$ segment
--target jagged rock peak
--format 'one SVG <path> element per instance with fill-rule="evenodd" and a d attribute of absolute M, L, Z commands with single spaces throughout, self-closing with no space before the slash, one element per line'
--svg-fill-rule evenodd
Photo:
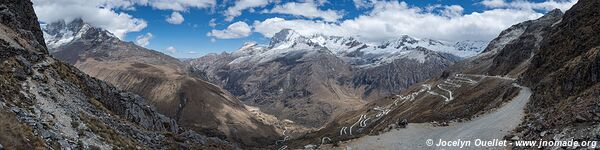
<path fill-rule="evenodd" d="M 561 16 L 565 13 L 559 9 L 555 9 L 545 14 L 544 17 L 563 17 Z"/>
<path fill-rule="evenodd" d="M 97 27 L 95 27 L 86 22 L 82 18 L 78 18 L 70 21 L 61 20 L 47 24 L 43 25 L 42 28 L 45 40 L 49 49 L 54 49 L 70 42 L 78 39 L 87 37 L 90 39 L 106 39 L 117 38 L 115 35 L 104 29 Z"/>
<path fill-rule="evenodd" d="M 295 31 L 291 29 L 283 29 L 274 35 L 271 39 L 269 46 L 269 48 L 288 48 L 294 44 L 295 42 L 299 42 L 298 40 L 302 39 L 306 39 L 306 38 Z"/>
<path fill-rule="evenodd" d="M 73 20 L 68 22 L 68 24 L 65 20 L 61 20 L 54 22 L 50 23 L 44 26 L 43 30 L 47 33 L 53 35 L 60 34 L 60 31 L 66 29 L 70 31 L 78 31 L 85 26 L 89 26 L 88 24 L 83 21 L 83 19 L 79 18 Z"/>
<path fill-rule="evenodd" d="M 559 9 L 555 9 L 547 13 L 543 16 L 536 20 L 540 21 L 555 20 L 562 17 L 565 14 Z"/>

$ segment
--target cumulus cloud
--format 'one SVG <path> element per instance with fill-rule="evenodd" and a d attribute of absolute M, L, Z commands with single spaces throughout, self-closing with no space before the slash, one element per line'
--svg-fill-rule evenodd
<path fill-rule="evenodd" d="M 171 24 L 180 24 L 184 22 L 184 17 L 178 12 L 173 12 L 170 16 L 166 18 L 166 21 Z"/>
<path fill-rule="evenodd" d="M 356 8 L 369 8 L 373 6 L 373 1 L 375 0 L 353 0 L 353 2 Z"/>
<path fill-rule="evenodd" d="M 115 12 L 113 8 L 121 8 L 128 9 L 135 3 L 126 1 L 106 0 L 89 0 L 84 1 L 78 0 L 57 0 L 53 1 L 43 0 L 33 0 L 34 5 L 34 9 L 40 20 L 44 22 L 54 22 L 62 20 L 69 22 L 77 18 L 81 18 L 85 21 L 94 26 L 103 28 L 109 31 L 118 37 L 123 39 L 127 33 L 140 31 L 147 26 L 147 22 L 142 19 L 132 17 L 131 15 L 121 12 Z"/>
<path fill-rule="evenodd" d="M 216 28 L 217 23 L 216 22 L 216 18 L 215 20 L 214 18 L 210 20 L 208 24 L 209 26 L 214 28 L 215 26 Z"/>
<path fill-rule="evenodd" d="M 444 9 L 442 11 L 442 15 L 449 17 L 460 16 L 463 14 L 464 8 L 462 6 L 458 5 L 451 5 L 449 6 L 444 6 Z"/>
<path fill-rule="evenodd" d="M 186 11 L 191 8 L 210 8 L 216 5 L 216 0 L 31 0 L 34 4 L 34 9 L 41 22 L 55 22 L 61 20 L 68 22 L 77 18 L 80 18 L 93 26 L 103 28 L 111 32 L 121 39 L 124 39 L 127 33 L 140 31 L 147 27 L 147 22 L 142 19 L 134 17 L 126 13 L 117 11 L 118 10 L 135 10 L 135 6 L 150 6 L 154 8 L 163 10 Z"/>
<path fill-rule="evenodd" d="M 506 5 L 506 2 L 503 0 L 482 0 L 484 1 L 480 2 L 482 5 L 493 8 L 501 7 Z"/>
<path fill-rule="evenodd" d="M 137 4 L 150 6 L 157 9 L 166 10 L 182 11 L 186 11 L 190 8 L 208 8 L 212 7 L 216 5 L 216 0 L 128 0 L 131 1 L 136 1 Z M 114 1 L 116 0 L 111 0 Z"/>
<path fill-rule="evenodd" d="M 234 5 L 228 8 L 227 9 L 224 13 L 225 17 L 226 16 L 225 20 L 227 21 L 231 21 L 236 17 L 241 15 L 243 10 L 259 7 L 263 7 L 269 4 L 270 2 L 270 0 L 237 0 Z"/>
<path fill-rule="evenodd" d="M 302 3 L 295 2 L 291 2 L 280 5 L 275 6 L 272 10 L 266 12 L 271 13 L 286 14 L 291 15 L 300 16 L 312 19 L 316 18 L 320 18 L 324 20 L 324 21 L 333 22 L 343 17 L 344 16 L 340 13 L 336 11 L 330 9 L 326 10 L 322 10 L 318 8 L 319 3 L 315 3 L 314 1 L 309 1 L 305 2 L 300 2 Z"/>
<path fill-rule="evenodd" d="M 520 0 L 512 1 L 508 2 L 505 0 L 482 0 L 481 4 L 489 8 L 507 8 L 512 9 L 533 10 L 538 10 L 547 11 L 558 8 L 564 11 L 568 10 L 571 7 L 578 1 L 576 0 L 550 0 L 543 2 L 532 2 Z"/>
<path fill-rule="evenodd" d="M 244 22 L 238 21 L 228 26 L 226 29 L 222 30 L 213 30 L 206 34 L 209 36 L 219 39 L 230 39 L 241 38 L 249 36 L 252 32 L 251 28 L 248 24 Z"/>
<path fill-rule="evenodd" d="M 474 40 L 490 40 L 498 35 L 498 33 L 514 24 L 527 20 L 535 19 L 544 15 L 532 9 L 499 8 L 486 10 L 481 12 L 475 12 L 467 14 L 463 14 L 463 8 L 457 5 L 453 6 L 440 6 L 439 12 L 431 12 L 426 9 L 418 7 L 412 7 L 404 2 L 392 1 L 390 2 L 375 2 L 371 11 L 353 19 L 344 20 L 338 23 L 298 19 L 289 20 L 276 17 L 254 22 L 254 31 L 262 34 L 267 37 L 272 37 L 274 34 L 282 29 L 289 28 L 295 30 L 304 35 L 320 34 L 342 36 L 353 36 L 368 42 L 379 42 L 395 38 L 401 35 L 409 35 L 421 38 L 427 38 L 451 41 Z"/>
<path fill-rule="evenodd" d="M 177 53 L 177 49 L 175 47 L 171 46 L 167 47 L 164 51 L 171 54 Z"/>
<path fill-rule="evenodd" d="M 145 47 L 150 44 L 150 40 L 153 38 L 153 34 L 151 33 L 147 33 L 143 35 L 141 35 L 136 37 L 135 43 L 140 46 Z"/>

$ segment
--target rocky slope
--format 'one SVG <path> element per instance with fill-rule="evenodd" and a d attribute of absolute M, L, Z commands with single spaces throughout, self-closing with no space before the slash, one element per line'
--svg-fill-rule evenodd
<path fill-rule="evenodd" d="M 556 10 L 551 11 L 539 19 L 526 21 L 512 26 L 500 33 L 498 37 L 491 41 L 484 51 L 479 55 L 460 62 L 450 67 L 449 71 L 460 71 L 472 74 L 479 74 L 496 75 L 514 77 L 519 77 L 526 69 L 535 53 L 539 50 L 541 42 L 548 34 L 548 32 L 555 24 L 561 20 L 563 13 L 561 10 L 556 9 Z"/>
<path fill-rule="evenodd" d="M 444 126 L 458 122 L 468 121 L 472 118 L 491 111 L 503 105 L 517 95 L 518 88 L 512 85 L 516 83 L 517 76 L 525 74 L 526 67 L 540 50 L 544 38 L 557 23 L 561 22 L 562 14 L 561 10 L 553 10 L 537 20 L 526 21 L 513 26 L 503 32 L 489 44 L 483 53 L 455 64 L 446 70 L 438 76 L 418 84 L 412 86 L 402 93 L 373 101 L 367 104 L 362 108 L 339 117 L 322 129 L 289 142 L 287 146 L 298 147 L 309 145 L 315 146 L 324 144 L 333 143 L 367 135 L 375 135 L 405 126 L 409 123 L 424 123 L 433 122 L 434 126 Z"/>
<path fill-rule="evenodd" d="M 43 30 L 52 55 L 73 65 L 87 74 L 113 84 L 122 89 L 138 94 L 146 99 L 162 113 L 171 118 L 184 127 L 213 137 L 217 137 L 241 144 L 245 147 L 261 147 L 273 143 L 280 135 L 276 128 L 269 123 L 260 120 L 242 104 L 239 100 L 220 88 L 214 85 L 187 74 L 187 69 L 183 63 L 176 59 L 158 52 L 141 47 L 129 42 L 123 42 L 104 29 L 91 26 L 80 19 L 67 23 L 62 21 L 48 24 L 44 26 Z"/>
<path fill-rule="evenodd" d="M 193 74 L 223 87 L 248 104 L 259 107 L 268 113 L 275 114 L 280 118 L 289 119 L 306 126 L 319 127 L 340 114 L 357 108 L 366 101 L 377 99 L 405 90 L 408 86 L 422 81 L 439 73 L 455 62 L 478 53 L 481 49 L 483 42 L 471 41 L 452 43 L 427 39 L 418 39 L 406 36 L 378 44 L 366 44 L 354 38 L 318 35 L 303 36 L 292 30 L 284 29 L 273 36 L 269 44 L 264 46 L 253 43 L 247 43 L 237 51 L 232 53 L 212 54 L 188 62 L 193 68 Z"/>
<path fill-rule="evenodd" d="M 176 121 L 159 113 L 142 98 L 134 94 L 122 91 L 102 81 L 92 78 L 71 66 L 55 59 L 50 56 L 44 43 L 44 39 L 30 1 L 22 0 L 0 0 L 0 54 L 0 101 L 0 124 L 7 129 L 2 129 L 0 137 L 0 146 L 9 149 L 23 149 L 27 148 L 42 149 L 177 149 L 228 149 L 235 148 L 228 143 L 218 139 L 209 138 L 191 131 L 181 130 Z"/>
<path fill-rule="evenodd" d="M 533 88 L 534 93 L 533 98 L 527 109 L 529 113 L 521 128 L 518 127 L 516 136 L 526 139 L 567 140 L 571 139 L 578 140 L 591 140 L 595 141 L 599 139 L 599 128 L 600 115 L 599 111 L 600 97 L 600 62 L 600 20 L 599 13 L 600 1 L 592 0 L 581 0 L 564 14 L 561 21 L 552 26 L 547 35 L 542 41 L 539 49 L 533 57 L 522 78 L 522 82 Z"/>

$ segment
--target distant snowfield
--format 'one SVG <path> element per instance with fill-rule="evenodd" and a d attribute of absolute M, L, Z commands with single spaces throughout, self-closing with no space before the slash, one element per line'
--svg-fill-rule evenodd
<path fill-rule="evenodd" d="M 503 140 L 501 139 L 520 124 L 524 115 L 524 108 L 529 99 L 532 94 L 531 89 L 514 84 L 514 86 L 521 88 L 521 90 L 517 97 L 493 112 L 467 122 L 451 124 L 446 127 L 435 127 L 428 123 L 420 123 L 410 124 L 404 129 L 395 130 L 376 136 L 367 136 L 350 141 L 346 143 L 340 144 L 341 148 L 347 148 L 365 150 L 400 149 L 460 149 L 460 147 L 445 147 L 427 146 L 426 141 L 431 138 L 434 144 L 438 144 L 439 140 L 450 141 L 455 141 L 460 139 L 462 141 L 471 141 L 471 146 L 462 149 L 506 149 L 506 147 L 475 147 L 475 140 L 480 139 L 486 141 L 496 139 Z"/>
<path fill-rule="evenodd" d="M 433 52 L 449 54 L 457 57 L 464 58 L 475 56 L 485 49 L 489 42 L 483 41 L 467 41 L 451 42 L 428 39 L 419 39 L 405 35 L 398 38 L 380 43 L 370 44 L 360 41 L 353 37 L 343 37 L 319 35 L 303 36 L 292 30 L 282 30 L 273 37 L 269 45 L 259 45 L 255 43 L 245 45 L 233 54 L 239 57 L 231 62 L 233 64 L 250 62 L 259 64 L 271 61 L 292 54 L 306 54 L 317 53 L 318 50 L 326 50 L 337 57 L 352 60 L 361 60 L 357 67 L 373 67 L 390 63 L 398 59 L 405 58 L 414 60 L 423 63 L 428 59 L 428 53 Z M 426 49 L 426 51 L 421 50 Z"/>

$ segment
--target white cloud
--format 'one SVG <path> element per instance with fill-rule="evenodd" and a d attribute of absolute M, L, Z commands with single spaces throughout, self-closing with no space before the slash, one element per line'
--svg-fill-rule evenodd
<path fill-rule="evenodd" d="M 249 36 L 252 32 L 251 28 L 248 24 L 244 22 L 238 21 L 228 26 L 226 29 L 222 30 L 213 30 L 206 34 L 209 36 L 219 39 L 230 39 L 241 38 Z"/>
<path fill-rule="evenodd" d="M 216 0 L 32 0 L 36 14 L 41 22 L 55 22 L 61 20 L 68 22 L 77 18 L 81 18 L 88 23 L 94 26 L 106 29 L 114 34 L 121 39 L 124 39 L 127 33 L 140 31 L 146 27 L 147 27 L 147 22 L 142 19 L 136 18 L 126 13 L 116 11 L 119 10 L 135 10 L 135 6 L 150 6 L 157 9 L 165 10 L 186 11 L 191 8 L 213 8 L 216 4 Z"/>
<path fill-rule="evenodd" d="M 577 2 L 577 0 L 550 0 L 543 2 L 538 2 L 540 3 L 520 0 L 512 1 L 508 2 L 505 0 L 482 0 L 481 4 L 489 8 L 507 8 L 511 9 L 532 10 L 536 10 L 549 11 L 556 8 L 563 10 L 561 11 L 565 11 L 567 10 Z"/>
<path fill-rule="evenodd" d="M 177 52 L 177 49 L 175 47 L 171 46 L 170 46 L 168 47 L 164 50 L 164 51 L 168 53 L 173 54 Z"/>
<path fill-rule="evenodd" d="M 301 34 L 306 35 L 319 34 L 319 33 L 327 35 L 350 35 L 347 33 L 340 33 L 345 31 L 340 30 L 342 29 L 339 25 L 325 22 L 321 21 L 301 20 L 302 19 L 294 20 L 288 20 L 281 18 L 276 17 L 274 18 L 270 18 L 265 20 L 261 22 L 256 20 L 254 23 L 254 27 L 255 31 L 262 34 L 267 37 L 272 37 L 276 33 L 283 29 L 289 28 L 295 30 Z"/>
<path fill-rule="evenodd" d="M 449 17 L 460 16 L 463 14 L 464 8 L 462 6 L 458 5 L 452 5 L 450 6 L 444 6 L 444 9 L 442 11 L 442 15 Z"/>
<path fill-rule="evenodd" d="M 356 8 L 369 8 L 373 6 L 373 0 L 353 0 L 353 2 Z"/>
<path fill-rule="evenodd" d="M 226 16 L 225 20 L 227 21 L 231 21 L 236 17 L 241 15 L 243 10 L 250 9 L 257 7 L 263 7 L 269 4 L 270 2 L 270 0 L 237 0 L 234 5 L 235 6 L 230 7 L 225 11 L 224 15 Z"/>
<path fill-rule="evenodd" d="M 143 35 L 141 35 L 136 37 L 135 43 L 140 46 L 145 47 L 150 44 L 150 40 L 153 38 L 153 34 L 151 33 L 147 33 Z"/>
<path fill-rule="evenodd" d="M 527 20 L 535 19 L 544 15 L 531 9 L 522 9 L 500 8 L 464 14 L 461 6 L 440 6 L 440 11 L 436 12 L 432 12 L 422 8 L 409 6 L 404 2 L 393 1 L 391 2 L 375 2 L 371 11 L 363 15 L 336 23 L 300 19 L 290 20 L 279 18 L 272 18 L 261 21 L 254 21 L 254 31 L 262 34 L 267 37 L 272 37 L 274 34 L 282 29 L 289 28 L 295 30 L 304 35 L 320 34 L 342 36 L 353 36 L 368 42 L 379 42 L 399 37 L 401 35 L 409 35 L 421 38 L 427 38 L 451 41 L 474 40 L 490 40 L 497 36 L 500 32 L 514 24 Z"/>
<path fill-rule="evenodd" d="M 120 12 L 115 12 L 113 8 L 122 8 L 126 9 L 131 7 L 133 3 L 128 1 L 108 0 L 89 0 L 84 1 L 80 0 L 55 0 L 51 1 L 45 0 L 33 0 L 34 5 L 34 9 L 40 21 L 47 22 L 55 22 L 61 20 L 68 22 L 77 18 L 81 18 L 85 21 L 94 26 L 103 28 L 114 34 L 119 38 L 123 39 L 127 33 L 140 31 L 146 27 L 147 23 L 143 19 L 135 18 L 126 13 Z"/>
<path fill-rule="evenodd" d="M 485 6 L 494 8 L 499 7 L 501 7 L 506 5 L 506 2 L 503 0 L 484 0 L 480 3 Z"/>
<path fill-rule="evenodd" d="M 301 16 L 312 19 L 316 18 L 320 18 L 324 20 L 324 21 L 333 22 L 343 17 L 344 16 L 340 13 L 336 11 L 330 9 L 326 10 L 320 10 L 318 7 L 318 3 L 316 3 L 312 1 L 308 1 L 306 2 L 299 3 L 295 2 L 292 2 L 286 3 L 282 5 L 275 6 L 272 10 L 268 11 L 268 13 L 273 13 L 286 14 L 298 16 Z"/>
<path fill-rule="evenodd" d="M 188 51 L 187 54 L 199 54 L 199 52 L 193 51 Z"/>
<path fill-rule="evenodd" d="M 170 16 L 166 18 L 166 21 L 171 24 L 180 24 L 184 22 L 184 19 L 182 15 L 178 12 L 173 12 Z"/>
<path fill-rule="evenodd" d="M 215 20 L 214 18 L 210 20 L 208 24 L 209 26 L 214 28 L 217 24 L 216 23 L 216 18 Z"/>
<path fill-rule="evenodd" d="M 132 1 L 137 1 L 138 4 L 143 5 L 148 5 L 154 8 L 164 10 L 185 11 L 186 11 L 191 8 L 208 8 L 212 7 L 216 5 L 216 0 L 134 0 Z"/>

